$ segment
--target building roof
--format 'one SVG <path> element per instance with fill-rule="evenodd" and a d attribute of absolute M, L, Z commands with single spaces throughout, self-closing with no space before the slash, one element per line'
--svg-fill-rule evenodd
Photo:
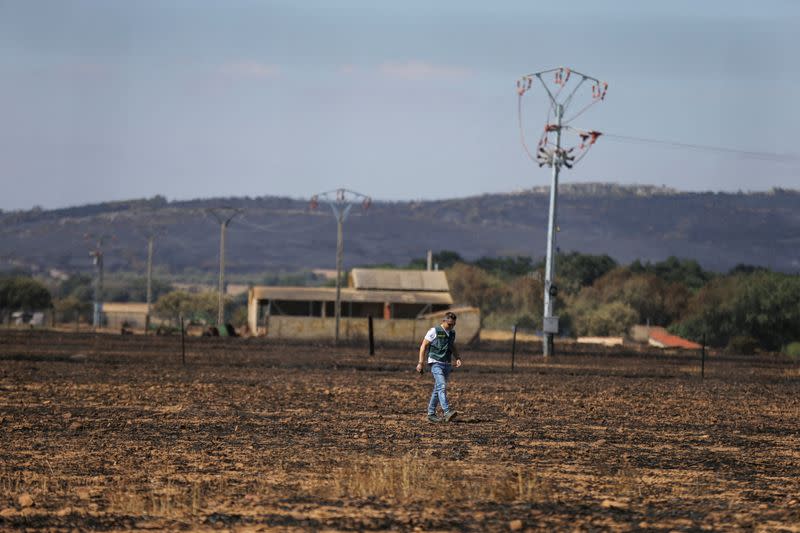
<path fill-rule="evenodd" d="M 651 327 L 649 334 L 649 344 L 656 346 L 666 348 L 700 349 L 701 345 L 675 335 L 670 334 L 663 327 Z"/>
<path fill-rule="evenodd" d="M 345 302 L 366 302 L 451 305 L 454 301 L 448 292 L 405 291 L 391 290 L 361 290 L 350 288 L 341 288 L 341 300 Z M 336 298 L 336 288 L 317 287 L 257 286 L 252 288 L 252 297 L 261 300 L 310 301 L 318 301 L 333 302 Z"/>
<path fill-rule="evenodd" d="M 102 307 L 104 313 L 136 313 L 147 314 L 147 304 L 139 302 L 103 302 Z"/>
<path fill-rule="evenodd" d="M 351 286 L 358 290 L 414 291 L 449 292 L 449 286 L 444 271 L 407 270 L 393 269 L 376 269 L 354 268 L 350 274 Z"/>

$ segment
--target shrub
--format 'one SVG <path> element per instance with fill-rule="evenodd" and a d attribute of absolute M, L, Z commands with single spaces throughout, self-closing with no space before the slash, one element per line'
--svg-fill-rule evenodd
<path fill-rule="evenodd" d="M 793 358 L 800 358 L 800 342 L 795 341 L 788 344 L 784 347 L 783 352 L 787 355 Z"/>
<path fill-rule="evenodd" d="M 570 316 L 571 325 L 575 330 L 575 334 L 579 336 L 603 336 L 624 335 L 637 321 L 637 312 L 623 302 L 614 301 L 596 307 L 585 303 L 579 306 L 575 306 L 571 310 L 575 317 Z"/>
<path fill-rule="evenodd" d="M 672 328 L 679 335 L 698 341 L 707 333 L 707 343 L 714 346 L 730 346 L 737 335 L 753 339 L 765 350 L 776 351 L 796 339 L 800 323 L 800 276 L 765 272 L 757 272 L 752 274 L 717 278 L 694 295 L 684 319 Z"/>
<path fill-rule="evenodd" d="M 726 351 L 732 354 L 747 355 L 755 354 L 756 350 L 758 347 L 758 342 L 754 338 L 747 336 L 735 336 L 730 339 Z"/>

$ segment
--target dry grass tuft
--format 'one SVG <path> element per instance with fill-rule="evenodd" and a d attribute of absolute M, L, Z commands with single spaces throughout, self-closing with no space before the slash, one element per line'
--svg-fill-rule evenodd
<path fill-rule="evenodd" d="M 198 480 L 187 483 L 180 483 L 169 480 L 142 486 L 131 483 L 119 482 L 107 489 L 104 494 L 108 506 L 107 511 L 117 514 L 133 516 L 143 516 L 167 518 L 179 518 L 196 515 L 206 507 L 210 498 L 224 490 L 225 481 L 219 477 L 211 480 L 204 481 Z"/>
<path fill-rule="evenodd" d="M 339 470 L 330 482 L 329 490 L 335 497 L 351 497 L 362 498 L 375 497 L 401 501 L 439 499 L 449 491 L 450 485 L 443 470 L 433 468 L 429 463 L 412 456 L 406 456 L 398 460 L 389 460 L 381 459 L 368 463 L 354 464 Z"/>
<path fill-rule="evenodd" d="M 375 498 L 396 501 L 442 501 L 457 498 L 464 498 L 500 502 L 525 501 L 531 502 L 549 500 L 554 492 L 550 483 L 542 479 L 529 470 L 522 469 L 503 471 L 498 475 L 490 478 L 469 475 L 455 465 L 427 460 L 411 455 L 399 459 L 381 459 L 353 464 L 339 469 L 325 486 L 327 494 L 334 497 Z"/>
<path fill-rule="evenodd" d="M 28 493 L 36 495 L 62 495 L 67 494 L 69 490 L 69 486 L 66 480 L 60 479 L 54 479 L 54 475 L 46 474 L 28 470 L 10 472 L 6 471 L 0 472 L 0 496 L 12 496 L 21 493 Z"/>
<path fill-rule="evenodd" d="M 482 499 L 487 499 L 492 501 L 507 502 L 515 501 L 536 502 L 547 501 L 551 499 L 554 493 L 554 488 L 551 482 L 543 479 L 528 469 L 519 468 L 515 471 L 509 472 L 478 484 L 476 488 Z"/>

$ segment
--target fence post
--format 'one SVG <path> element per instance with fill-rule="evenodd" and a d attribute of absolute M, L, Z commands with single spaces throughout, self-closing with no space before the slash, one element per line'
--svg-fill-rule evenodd
<path fill-rule="evenodd" d="M 704 334 L 702 339 L 701 354 L 701 380 L 705 379 L 704 378 L 704 369 L 706 353 L 706 348 L 705 350 L 706 343 L 706 339 Z"/>
<path fill-rule="evenodd" d="M 512 328 L 512 337 L 511 360 L 511 370 L 513 373 L 514 369 L 515 357 L 516 339 L 517 329 L 517 325 L 515 324 Z"/>
<path fill-rule="evenodd" d="M 185 335 L 184 320 L 182 314 L 180 317 L 181 339 L 182 364 L 185 366 Z"/>
<path fill-rule="evenodd" d="M 374 338 L 373 319 L 372 315 L 368 315 L 368 326 L 369 348 L 369 355 L 372 356 L 374 355 Z"/>

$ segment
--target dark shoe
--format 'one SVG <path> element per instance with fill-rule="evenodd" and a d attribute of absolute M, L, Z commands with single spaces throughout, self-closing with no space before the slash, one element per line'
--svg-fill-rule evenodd
<path fill-rule="evenodd" d="M 438 423 L 442 422 L 442 418 L 441 418 L 434 414 L 428 414 L 426 419 L 430 422 L 434 423 Z"/>
<path fill-rule="evenodd" d="M 445 413 L 443 418 L 444 422 L 449 422 L 457 416 L 457 411 L 453 410 L 450 410 Z"/>

